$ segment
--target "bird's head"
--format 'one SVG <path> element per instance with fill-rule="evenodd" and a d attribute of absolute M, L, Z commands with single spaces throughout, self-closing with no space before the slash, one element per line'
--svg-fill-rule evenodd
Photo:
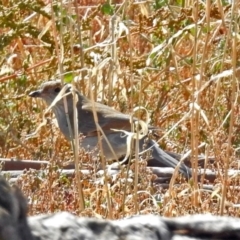
<path fill-rule="evenodd" d="M 36 90 L 30 93 L 29 96 L 35 98 L 41 98 L 46 101 L 46 102 L 49 106 L 54 100 L 62 89 L 66 85 L 62 84 L 60 80 L 58 80 L 52 81 L 54 80 L 43 83 L 37 90 Z M 66 92 L 69 92 L 70 87 L 71 89 L 71 84 L 67 84 L 67 86 Z"/>

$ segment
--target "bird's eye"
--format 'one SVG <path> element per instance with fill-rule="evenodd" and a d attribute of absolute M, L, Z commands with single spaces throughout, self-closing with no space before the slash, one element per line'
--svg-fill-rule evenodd
<path fill-rule="evenodd" d="M 57 93 L 59 93 L 61 89 L 58 87 L 53 90 Z"/>

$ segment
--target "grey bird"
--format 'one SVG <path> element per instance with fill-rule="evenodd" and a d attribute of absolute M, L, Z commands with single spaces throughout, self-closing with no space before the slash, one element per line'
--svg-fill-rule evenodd
<path fill-rule="evenodd" d="M 67 84 L 63 85 L 60 80 L 49 81 L 42 84 L 39 89 L 30 93 L 28 96 L 43 99 L 49 107 L 58 95 L 62 88 L 65 86 L 66 90 L 64 94 L 67 94 L 66 98 L 68 107 L 68 111 L 71 128 L 72 130 L 74 125 L 73 108 L 73 96 L 71 90 L 75 91 L 78 97 L 78 101 L 76 105 L 78 113 L 78 130 L 85 136 L 81 143 L 83 148 L 89 151 L 96 149 L 99 142 L 96 125 L 93 114 L 93 104 L 91 100 L 84 96 L 71 85 L 73 84 Z M 97 114 L 98 123 L 110 143 L 115 154 L 112 153 L 106 140 L 102 137 L 101 137 L 103 153 L 106 159 L 111 159 L 120 158 L 126 155 L 127 149 L 127 135 L 120 131 L 115 131 L 116 129 L 130 132 L 131 130 L 130 116 L 122 113 L 102 104 L 95 102 L 94 105 L 94 110 Z M 149 139 L 145 136 L 139 140 L 139 150 L 140 152 L 146 149 L 150 148 L 151 150 L 152 157 L 162 165 L 169 167 L 175 168 L 179 162 L 162 150 L 154 140 Z M 63 99 L 59 97 L 59 100 L 51 107 L 56 117 L 60 130 L 69 141 L 70 139 L 70 132 L 65 112 Z M 187 178 L 191 177 L 191 171 L 183 162 L 179 167 L 179 171 Z"/>

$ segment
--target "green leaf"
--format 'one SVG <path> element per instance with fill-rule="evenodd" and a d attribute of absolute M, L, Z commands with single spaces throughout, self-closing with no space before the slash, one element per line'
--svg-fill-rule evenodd
<path fill-rule="evenodd" d="M 104 3 L 101 8 L 101 12 L 106 15 L 113 15 L 114 13 L 114 8 L 108 3 Z"/>
<path fill-rule="evenodd" d="M 154 7 L 155 10 L 157 10 L 164 6 L 166 6 L 166 1 L 164 0 L 155 0 Z"/>
<path fill-rule="evenodd" d="M 71 83 L 74 77 L 73 73 L 70 72 L 64 75 L 64 82 L 67 83 Z"/>

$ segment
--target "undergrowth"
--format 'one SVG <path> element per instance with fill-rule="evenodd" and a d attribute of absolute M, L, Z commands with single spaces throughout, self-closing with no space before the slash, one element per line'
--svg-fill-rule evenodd
<path fill-rule="evenodd" d="M 78 215 L 117 219 L 137 213 L 143 214 L 150 213 L 172 216 L 209 212 L 215 214 L 239 216 L 239 209 L 234 205 L 240 202 L 238 174 L 228 179 L 224 174 L 228 168 L 238 170 L 239 120 L 239 112 L 238 101 L 239 87 L 238 82 L 240 74 L 238 57 L 239 53 L 239 3 L 232 5 L 223 1 L 210 2 L 160 1 L 117 1 L 112 5 L 103 1 L 64 1 L 17 1 L 13 0 L 1 2 L 0 35 L 1 62 L 0 79 L 0 149 L 2 158 L 14 158 L 20 160 L 49 160 L 52 164 L 42 173 L 32 170 L 24 173 L 17 182 L 29 200 L 30 215 L 34 214 L 67 210 Z M 137 185 L 137 201 L 134 200 L 134 162 L 130 166 L 130 172 L 125 168 L 114 178 L 103 179 L 99 177 L 88 153 L 83 153 L 78 157 L 87 167 L 91 174 L 81 175 L 85 205 L 84 211 L 79 205 L 79 192 L 74 176 L 64 174 L 58 164 L 74 160 L 70 143 L 65 140 L 56 126 L 51 113 L 46 116 L 49 121 L 34 138 L 27 138 L 27 134 L 33 133 L 42 121 L 46 105 L 40 100 L 31 99 L 27 94 L 38 87 L 42 82 L 57 78 L 75 84 L 84 95 L 89 96 L 92 92 L 95 100 L 108 105 L 122 112 L 130 114 L 136 106 L 143 106 L 149 111 L 152 125 L 156 126 L 161 132 L 160 146 L 166 150 L 179 153 L 191 152 L 193 169 L 197 170 L 196 159 L 199 154 L 214 157 L 216 163 L 206 166 L 218 175 L 211 190 L 201 189 L 195 177 L 188 182 L 179 177 L 172 188 L 165 189 L 153 183 L 156 177 L 146 166 L 146 162 L 139 162 L 139 177 Z M 107 202 L 108 195 L 111 201 Z"/>

